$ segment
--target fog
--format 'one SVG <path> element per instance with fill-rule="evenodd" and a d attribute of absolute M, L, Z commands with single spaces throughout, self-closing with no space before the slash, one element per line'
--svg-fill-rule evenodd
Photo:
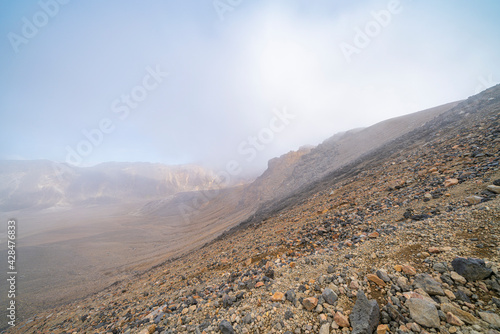
<path fill-rule="evenodd" d="M 499 82 L 500 28 L 497 15 L 500 11 L 499 1 L 397 1 L 314 1 L 163 1 L 134 2 L 130 1 L 43 1 L 11 1 L 0 4 L 0 93 L 0 159 L 48 159 L 86 167 L 107 161 L 142 161 L 172 164 L 201 164 L 217 169 L 236 161 L 246 173 L 264 168 L 269 159 L 308 144 L 316 145 L 337 132 L 370 125 L 382 120 L 465 98 Z"/>

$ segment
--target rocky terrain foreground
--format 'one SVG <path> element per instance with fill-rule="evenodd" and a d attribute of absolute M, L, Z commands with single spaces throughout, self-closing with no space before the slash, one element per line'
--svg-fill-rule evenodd
<path fill-rule="evenodd" d="M 8 333 L 295 333 L 500 333 L 500 167 L 500 87 L 494 87 L 461 103 L 425 125 L 325 177 L 284 200 L 264 206 L 253 218 L 197 250 L 156 267 L 144 274 L 119 282 L 92 296 L 55 309 L 47 310 L 9 330 Z"/>

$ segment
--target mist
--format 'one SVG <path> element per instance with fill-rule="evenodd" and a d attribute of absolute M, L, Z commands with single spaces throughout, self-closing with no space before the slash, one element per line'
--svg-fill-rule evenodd
<path fill-rule="evenodd" d="M 0 6 L 0 59 L 0 113 L 0 160 L 46 159 L 81 166 L 90 166 L 108 161 L 141 161 L 171 164 L 200 164 L 215 169 L 239 168 L 241 174 L 262 172 L 269 159 L 306 145 L 316 145 L 338 132 L 371 125 L 383 120 L 466 98 L 497 83 L 500 73 L 499 25 L 495 14 L 500 12 L 500 4 L 495 1 L 468 2 L 464 1 L 362 1 L 347 4 L 340 1 L 318 1 L 306 4 L 300 1 L 215 1 L 197 2 L 151 1 L 147 3 L 112 1 L 67 2 L 50 0 L 44 1 L 3 2 Z"/>

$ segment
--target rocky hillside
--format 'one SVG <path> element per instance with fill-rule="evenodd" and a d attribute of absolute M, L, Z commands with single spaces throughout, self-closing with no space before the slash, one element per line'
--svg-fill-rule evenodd
<path fill-rule="evenodd" d="M 0 210 L 6 211 L 23 210 L 29 209 L 36 210 L 54 207 L 66 207 L 74 205 L 88 205 L 118 203 L 138 199 L 156 198 L 169 196 L 181 192 L 208 189 L 213 185 L 214 177 L 213 173 L 198 166 L 191 165 L 179 166 L 168 166 L 160 164 L 142 163 L 105 163 L 93 167 L 81 168 L 42 160 L 37 161 L 0 161 Z"/>
<path fill-rule="evenodd" d="M 397 138 L 423 126 L 436 117 L 456 106 L 460 102 L 455 102 L 407 115 L 398 117 L 381 122 L 367 128 L 355 129 L 334 135 L 315 148 L 305 148 L 282 156 L 282 157 L 270 160 L 268 170 L 249 187 L 248 196 L 252 200 L 259 198 L 261 203 L 279 200 L 295 192 L 300 188 L 319 180 L 336 170 L 351 163 Z"/>
<path fill-rule="evenodd" d="M 118 282 L 101 292 L 63 307 L 44 311 L 8 331 L 14 333 L 284 333 L 499 333 L 500 327 L 500 197 L 500 85 L 470 98 L 437 117 L 434 121 L 405 134 L 346 166 L 328 174 L 318 181 L 303 187 L 296 193 L 263 209 L 243 226 L 184 256 L 169 261 L 135 278 Z"/>

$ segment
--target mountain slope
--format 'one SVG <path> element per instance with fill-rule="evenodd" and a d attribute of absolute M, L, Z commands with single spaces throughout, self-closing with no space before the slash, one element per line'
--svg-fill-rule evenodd
<path fill-rule="evenodd" d="M 500 202 L 498 195 L 500 184 L 500 85 L 467 100 L 425 125 L 390 142 L 374 151 L 306 186 L 253 218 L 253 223 L 232 231 L 201 248 L 156 267 L 140 276 L 120 282 L 90 297 L 59 308 L 44 311 L 10 331 L 14 333 L 67 332 L 164 333 L 220 332 L 225 333 L 266 333 L 271 332 L 324 333 L 363 332 L 361 323 L 371 323 L 370 332 L 397 333 L 406 332 L 495 333 L 499 326 L 500 264 L 499 260 Z M 480 258 L 465 271 L 456 262 L 466 263 L 468 257 Z"/>
<path fill-rule="evenodd" d="M 456 106 L 460 102 L 454 102 L 433 108 L 383 121 L 367 128 L 357 129 L 334 135 L 315 148 L 294 152 L 270 161 L 268 170 L 251 184 L 248 191 L 249 201 L 254 200 L 257 193 L 261 204 L 271 200 L 279 200 L 291 194 L 306 185 L 317 181 L 336 170 L 353 162 L 359 158 L 403 135 L 421 127 L 438 116 Z M 275 168 L 274 165 L 287 165 L 285 172 L 282 168 Z M 285 161 L 279 163 L 280 159 Z"/>

